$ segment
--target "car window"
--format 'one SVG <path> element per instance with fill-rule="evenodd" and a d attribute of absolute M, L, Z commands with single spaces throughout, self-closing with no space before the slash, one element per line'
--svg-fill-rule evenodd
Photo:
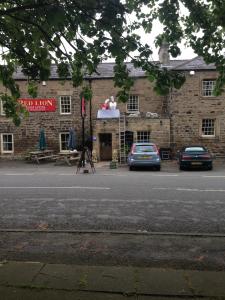
<path fill-rule="evenodd" d="M 192 152 L 190 151 L 197 152 L 195 151 L 200 152 L 205 152 L 206 150 L 202 147 L 187 147 L 186 149 L 185 147 L 185 152 Z"/>
<path fill-rule="evenodd" d="M 147 152 L 155 152 L 155 150 L 153 146 L 149 145 L 136 145 L 136 149 L 135 152 L 140 152 L 138 153 Z"/>

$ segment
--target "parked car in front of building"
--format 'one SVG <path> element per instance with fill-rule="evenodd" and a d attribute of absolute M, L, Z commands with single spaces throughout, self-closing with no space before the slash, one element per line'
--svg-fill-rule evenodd
<path fill-rule="evenodd" d="M 212 156 L 208 150 L 203 146 L 196 146 L 192 145 L 194 146 L 189 146 L 183 147 L 181 151 L 178 152 L 178 162 L 180 170 L 183 170 L 187 168 L 205 168 L 209 170 L 212 170 L 213 166 L 213 160 Z"/>
<path fill-rule="evenodd" d="M 147 143 L 141 142 L 143 143 L 133 143 L 131 149 L 131 150 L 128 155 L 127 162 L 130 170 L 132 170 L 136 167 L 153 167 L 157 170 L 161 170 L 161 161 L 159 151 L 157 147 L 154 143 Z"/>

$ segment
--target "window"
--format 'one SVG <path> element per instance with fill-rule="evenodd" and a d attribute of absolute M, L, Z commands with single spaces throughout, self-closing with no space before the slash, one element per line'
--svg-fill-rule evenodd
<path fill-rule="evenodd" d="M 60 114 L 71 114 L 71 97 L 69 96 L 61 96 L 60 99 Z"/>
<path fill-rule="evenodd" d="M 215 136 L 215 119 L 203 119 L 202 122 L 202 136 Z"/>
<path fill-rule="evenodd" d="M 3 105 L 3 101 L 1 99 L 0 102 L 0 115 L 5 116 L 5 113 Z"/>
<path fill-rule="evenodd" d="M 13 140 L 13 135 L 11 134 L 1 134 L 1 152 L 4 153 L 13 153 L 14 149 Z"/>
<path fill-rule="evenodd" d="M 145 145 L 139 146 L 141 145 L 136 145 L 135 152 L 141 153 L 150 152 L 156 152 L 156 150 L 154 146 L 149 145 Z"/>
<path fill-rule="evenodd" d="M 150 142 L 150 131 L 138 131 L 137 134 L 137 142 Z"/>
<path fill-rule="evenodd" d="M 69 150 L 68 149 L 68 145 L 69 133 L 60 133 L 60 152 L 63 151 Z"/>
<path fill-rule="evenodd" d="M 203 147 L 188 147 L 184 149 L 184 152 L 193 152 L 191 151 L 196 152 L 196 151 L 199 152 L 205 152 L 205 148 Z"/>
<path fill-rule="evenodd" d="M 203 80 L 202 83 L 202 95 L 206 97 L 214 96 L 213 93 L 213 92 L 215 86 L 215 82 L 217 81 L 213 80 Z"/>
<path fill-rule="evenodd" d="M 139 97 L 136 95 L 130 95 L 127 103 L 127 112 L 139 112 Z"/>

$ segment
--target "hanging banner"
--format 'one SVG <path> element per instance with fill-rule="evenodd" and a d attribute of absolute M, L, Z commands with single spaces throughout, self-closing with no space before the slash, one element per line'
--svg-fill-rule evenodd
<path fill-rule="evenodd" d="M 33 99 L 21 98 L 23 99 L 18 99 L 18 101 L 21 105 L 25 106 L 28 111 L 31 112 L 52 112 L 56 111 L 56 99 L 54 98 L 37 98 Z"/>
<path fill-rule="evenodd" d="M 81 116 L 83 119 L 86 115 L 86 102 L 84 97 L 82 97 L 81 102 Z"/>

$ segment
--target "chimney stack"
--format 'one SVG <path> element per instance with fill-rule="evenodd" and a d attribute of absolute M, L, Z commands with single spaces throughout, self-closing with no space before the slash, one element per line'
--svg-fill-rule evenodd
<path fill-rule="evenodd" d="M 160 62 L 162 66 L 169 66 L 170 64 L 170 59 L 169 48 L 169 44 L 165 41 L 163 41 L 161 46 L 160 47 L 158 54 L 159 56 L 159 62 Z"/>

